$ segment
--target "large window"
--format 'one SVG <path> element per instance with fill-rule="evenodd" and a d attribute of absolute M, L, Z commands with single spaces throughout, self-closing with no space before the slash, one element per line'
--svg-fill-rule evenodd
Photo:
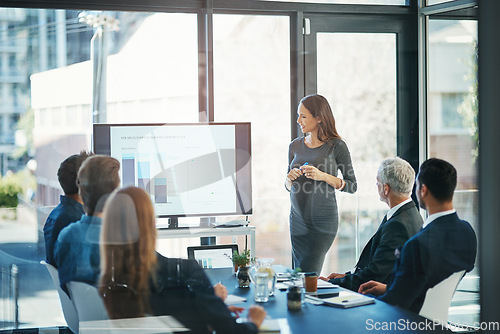
<path fill-rule="evenodd" d="M 334 244 L 325 261 L 323 272 L 328 274 L 332 272 L 344 272 L 352 269 L 366 243 L 376 231 L 388 208 L 379 198 L 376 187 L 376 174 L 379 164 L 384 158 L 396 156 L 396 41 L 395 34 L 355 33 L 320 33 L 317 37 L 318 59 L 318 92 L 325 95 L 331 102 L 339 133 L 349 147 L 358 183 L 358 191 L 353 195 L 338 192 L 339 220 L 339 230 Z"/>
<path fill-rule="evenodd" d="M 477 20 L 442 20 L 430 18 L 428 26 L 428 90 L 427 105 L 428 156 L 440 158 L 449 161 L 456 167 L 458 174 L 458 183 L 454 198 L 454 205 L 460 218 L 470 222 L 478 235 L 478 197 L 477 174 L 478 137 L 477 116 L 478 109 L 477 96 Z M 478 289 L 479 289 L 478 268 L 479 263 L 476 259 L 476 267 L 462 282 L 455 296 L 457 302 L 452 302 L 449 319 L 454 322 L 464 324 L 472 324 L 479 320 Z"/>
<path fill-rule="evenodd" d="M 19 296 L 19 319 L 22 327 L 48 327 L 65 324 L 54 287 L 46 269 L 38 263 L 45 258 L 42 230 L 47 215 L 58 202 L 62 192 L 57 179 L 57 168 L 65 158 L 82 150 L 90 150 L 92 124 L 97 118 L 93 115 L 92 88 L 97 85 L 93 80 L 102 79 L 106 96 L 105 109 L 98 109 L 100 122 L 128 123 L 133 122 L 198 122 L 198 38 L 196 14 L 75 11 L 26 9 L 0 9 L 1 64 L 0 73 L 0 91 L 2 95 L 1 123 L 2 143 L 22 145 L 24 140 L 25 151 L 20 153 L 24 163 L 1 175 L 0 186 L 6 189 L 8 183 L 20 184 L 24 188 L 17 209 L 0 209 L 0 262 L 2 273 L 0 305 L 2 310 L 12 310 L 12 295 L 3 292 L 9 291 L 10 282 L 4 274 L 12 262 L 18 264 Z M 99 48 L 99 44 L 94 45 L 96 63 L 105 75 L 101 77 L 95 76 L 91 59 L 91 41 L 96 29 L 80 19 L 91 15 L 96 16 L 106 15 L 107 19 L 119 21 L 117 30 L 105 25 L 102 39 L 108 49 Z M 2 325 L 7 328 L 13 325 L 13 313 L 0 314 Z M 20 113 L 24 114 L 17 131 L 15 126 Z M 98 61 L 108 53 L 107 63 Z M 184 244 L 183 252 L 174 254 L 186 256 Z"/>
<path fill-rule="evenodd" d="M 252 151 L 253 203 L 254 211 L 251 218 L 251 224 L 257 227 L 256 257 L 273 257 L 277 263 L 291 266 L 291 250 L 288 225 L 289 196 L 284 186 L 288 160 L 288 145 L 290 141 L 290 75 L 289 21 L 288 17 L 241 15 L 214 15 L 214 55 L 215 121 L 248 121 L 252 123 Z"/>
<path fill-rule="evenodd" d="M 402 78 L 411 73 L 412 67 L 406 55 L 412 49 L 405 42 L 406 27 L 397 21 L 389 23 L 376 17 L 366 20 L 361 17 L 351 18 L 339 16 L 334 18 L 323 15 L 311 15 L 306 15 L 306 31 L 304 40 L 305 48 L 305 60 L 306 94 L 317 93 L 325 96 L 330 102 L 336 122 L 336 128 L 349 148 L 358 185 L 356 194 L 349 194 L 341 192 L 336 194 L 339 213 L 339 226 L 336 239 L 327 255 L 322 272 L 327 275 L 333 272 L 345 272 L 353 269 L 364 246 L 378 228 L 388 208 L 379 198 L 376 186 L 376 174 L 380 163 L 383 159 L 399 155 L 416 166 L 417 141 L 409 139 L 413 132 L 407 126 L 412 127 L 417 114 L 416 105 L 411 102 L 411 90 L 404 86 Z"/>
<path fill-rule="evenodd" d="M 291 137 L 295 134 L 296 103 L 309 89 L 309 73 L 317 74 L 314 90 L 331 100 L 341 136 L 349 143 L 358 180 L 358 194 L 339 196 L 340 221 L 338 238 L 325 263 L 324 273 L 348 271 L 354 265 L 359 252 L 380 222 L 387 208 L 378 199 L 375 184 L 375 173 L 381 158 L 395 155 L 398 141 L 397 116 L 400 109 L 410 109 L 408 95 L 416 95 L 411 82 L 412 73 L 406 70 L 404 78 L 398 78 L 402 68 L 409 69 L 409 57 L 399 57 L 399 50 L 407 47 L 412 41 L 400 37 L 406 26 L 397 32 L 392 28 L 413 20 L 409 0 L 309 1 L 290 4 L 290 10 L 272 1 L 235 1 L 235 8 L 227 8 L 231 2 L 220 2 L 224 7 L 206 11 L 201 6 L 205 1 L 190 1 L 175 9 L 169 1 L 153 0 L 146 9 L 140 1 L 134 1 L 123 11 L 113 11 L 17 8 L 0 8 L 0 187 L 19 184 L 19 204 L 13 208 L 0 208 L 0 265 L 2 269 L 0 310 L 13 310 L 13 297 L 10 293 L 12 263 L 18 266 L 20 327 L 51 327 L 65 325 L 57 294 L 47 271 L 38 261 L 45 259 L 42 229 L 48 214 L 57 204 L 62 193 L 56 174 L 60 163 L 68 156 L 91 148 L 92 122 L 126 123 L 197 122 L 203 118 L 204 105 L 213 106 L 208 115 L 216 122 L 252 122 L 253 215 L 248 218 L 257 231 L 257 257 L 274 257 L 277 264 L 292 265 L 288 221 L 290 202 L 284 184 L 287 168 L 287 152 Z M 301 16 L 319 12 L 317 8 L 325 8 L 321 21 L 365 29 L 373 26 L 372 18 L 386 30 L 342 30 L 317 35 L 317 66 L 312 71 L 306 60 L 309 54 L 305 47 Z M 170 257 L 187 257 L 186 246 L 200 243 L 197 238 L 160 240 L 156 250 Z M 461 119 L 453 116 L 453 109 L 466 91 L 453 91 L 440 103 L 447 106 L 447 113 L 440 117 L 456 130 Z M 14 327 L 14 313 L 0 314 L 0 329 Z M 102 36 L 91 19 L 105 16 L 110 25 L 102 26 Z M 91 5 L 110 10 L 111 4 L 105 2 Z M 362 19 L 361 25 L 350 22 L 354 15 Z M 409 90 L 402 97 L 399 85 Z M 133 5 L 141 6 L 138 12 L 133 12 Z M 95 100 L 96 92 L 105 99 Z M 143 10 L 165 10 L 160 13 Z M 217 243 L 229 241 L 221 237 Z M 241 249 L 245 245 L 238 239 Z"/>
<path fill-rule="evenodd" d="M 102 122 L 128 123 L 133 122 L 197 122 L 198 118 L 197 36 L 196 27 L 196 16 L 192 14 L 139 14 L 114 12 L 105 14 L 123 21 L 123 28 L 116 32 L 105 33 L 102 39 L 107 39 L 108 51 L 105 94 L 107 102 L 103 111 L 92 105 L 93 78 L 92 61 L 81 61 L 69 66 L 57 67 L 49 71 L 38 71 L 32 75 L 31 82 L 32 107 L 35 112 L 35 126 L 34 130 L 36 154 L 38 162 L 46 156 L 50 163 L 39 164 L 36 175 L 43 178 L 43 182 L 37 182 L 44 187 L 38 189 L 40 197 L 46 198 L 46 202 L 36 202 L 42 205 L 54 205 L 58 203 L 58 196 L 51 198 L 41 192 L 46 191 L 50 188 L 59 188 L 55 177 L 58 165 L 66 156 L 90 147 L 91 124 L 93 119 Z M 97 118 L 91 113 L 92 108 L 104 116 Z M 49 45 L 52 49 L 57 50 L 60 46 L 57 42 Z M 177 27 L 183 27 L 181 34 L 173 33 Z M 80 29 L 93 29 L 81 23 Z M 90 40 L 80 42 L 90 46 Z M 40 54 L 47 51 L 37 50 Z M 79 47 L 83 51 L 89 48 Z M 69 40 L 73 35 L 67 34 Z M 161 37 L 155 34 L 162 32 Z M 104 54 L 106 50 L 98 50 Z M 74 17 L 80 13 L 74 12 Z M 68 139 L 72 141 L 69 147 Z"/>
<path fill-rule="evenodd" d="M 470 197 L 477 195 L 477 185 L 476 164 L 478 144 L 477 131 L 477 65 L 476 61 L 477 51 L 477 22 L 468 20 L 429 20 L 429 69 L 428 122 L 430 157 L 438 157 L 450 161 L 459 170 L 457 193 L 468 192 Z M 465 211 L 461 214 L 473 219 L 472 224 L 476 225 L 476 212 Z"/>

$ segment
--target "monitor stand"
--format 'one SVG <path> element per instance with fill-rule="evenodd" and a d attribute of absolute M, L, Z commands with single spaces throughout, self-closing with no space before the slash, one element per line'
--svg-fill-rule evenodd
<path fill-rule="evenodd" d="M 168 228 L 173 229 L 175 229 L 179 227 L 178 224 L 178 218 L 176 217 L 172 217 L 168 219 Z"/>

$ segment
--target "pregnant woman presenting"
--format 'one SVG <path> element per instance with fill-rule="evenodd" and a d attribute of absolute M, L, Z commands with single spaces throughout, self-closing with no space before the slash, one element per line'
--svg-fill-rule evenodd
<path fill-rule="evenodd" d="M 346 144 L 340 137 L 336 130 L 334 117 L 328 101 L 321 95 L 314 94 L 304 97 L 298 105 L 298 115 L 297 122 L 305 136 L 297 138 L 289 144 L 289 163 L 285 186 L 290 193 L 291 206 L 290 215 L 290 230 L 294 268 L 300 267 L 302 271 L 314 271 L 319 275 L 327 252 L 333 243 L 338 227 L 338 214 L 336 198 L 336 191 L 342 191 L 352 193 L 356 191 L 357 185 L 349 151 Z M 338 171 L 342 172 L 342 178 L 338 177 Z"/>

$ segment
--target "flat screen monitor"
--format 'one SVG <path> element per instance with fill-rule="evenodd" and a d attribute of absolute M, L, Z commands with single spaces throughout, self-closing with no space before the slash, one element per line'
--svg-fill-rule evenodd
<path fill-rule="evenodd" d="M 247 215 L 252 213 L 251 163 L 251 123 L 193 123 L 191 124 L 93 124 L 93 144 L 95 153 L 112 156 L 121 163 L 120 175 L 122 186 L 136 186 L 142 188 L 149 194 L 154 205 L 157 217 L 215 216 L 226 215 Z"/>

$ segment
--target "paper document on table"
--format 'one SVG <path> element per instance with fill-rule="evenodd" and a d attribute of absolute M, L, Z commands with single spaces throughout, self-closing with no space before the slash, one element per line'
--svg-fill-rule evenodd
<path fill-rule="evenodd" d="M 148 317 L 104 320 L 86 321 L 80 321 L 79 330 L 80 334 L 117 334 L 130 333 L 153 334 L 169 332 L 176 332 L 189 331 L 189 329 L 184 326 L 172 316 L 158 316 L 154 317 Z"/>
<path fill-rule="evenodd" d="M 286 281 L 282 282 L 276 283 L 276 288 L 280 290 L 285 290 L 290 286 L 294 285 L 300 287 L 302 287 L 302 282 L 300 281 L 296 281 L 293 283 L 290 281 Z M 318 279 L 317 288 L 319 289 L 336 288 L 340 287 L 338 285 L 330 283 L 330 282 Z"/>
<path fill-rule="evenodd" d="M 340 292 L 338 297 L 334 297 L 323 299 L 322 300 L 325 305 L 334 306 L 343 308 L 347 308 L 375 303 L 374 298 L 363 295 L 358 293 L 346 291 L 340 291 Z"/>
<path fill-rule="evenodd" d="M 320 279 L 318 279 L 317 289 L 318 288 L 338 288 L 339 286 L 335 284 L 333 284 L 327 281 L 324 281 Z"/>
<path fill-rule="evenodd" d="M 278 318 L 274 319 L 269 317 L 266 317 L 263 322 L 259 329 L 259 333 L 272 333 L 291 334 L 291 331 L 288 322 L 286 318 Z M 245 317 L 241 317 L 236 319 L 236 323 L 243 323 L 248 322 L 248 319 Z"/>
<path fill-rule="evenodd" d="M 246 302 L 246 298 L 234 295 L 229 294 L 224 302 L 225 302 L 226 305 L 231 305 L 239 303 Z"/>
<path fill-rule="evenodd" d="M 276 333 L 287 334 L 291 333 L 288 323 L 286 318 L 270 319 L 266 318 L 259 329 L 259 333 Z"/>

